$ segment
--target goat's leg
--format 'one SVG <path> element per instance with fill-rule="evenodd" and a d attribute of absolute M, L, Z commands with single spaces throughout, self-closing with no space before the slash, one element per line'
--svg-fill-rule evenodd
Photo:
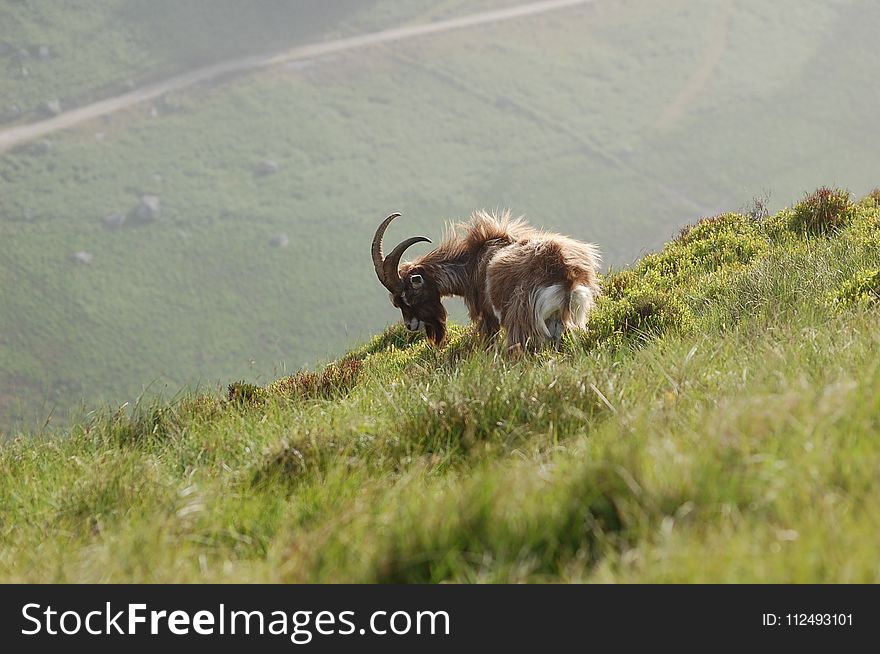
<path fill-rule="evenodd" d="M 529 300 L 529 294 L 520 289 L 505 306 L 501 318 L 501 324 L 504 328 L 507 335 L 508 351 L 512 353 L 525 350 L 535 351 L 544 339 L 535 324 L 535 312 Z"/>
<path fill-rule="evenodd" d="M 500 324 L 497 318 L 493 315 L 482 314 L 477 322 L 479 334 L 484 340 L 493 340 L 500 330 Z"/>

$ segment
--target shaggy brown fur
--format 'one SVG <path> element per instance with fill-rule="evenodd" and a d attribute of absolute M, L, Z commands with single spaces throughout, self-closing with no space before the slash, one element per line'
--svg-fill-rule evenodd
<path fill-rule="evenodd" d="M 585 329 L 587 312 L 600 291 L 597 279 L 599 253 L 594 245 L 533 228 L 521 219 L 511 219 L 508 211 L 498 216 L 482 211 L 473 213 L 470 221 L 451 226 L 444 241 L 433 251 L 412 261 L 399 264 L 399 273 L 402 285 L 399 291 L 392 293 L 392 303 L 401 309 L 408 327 L 414 317 L 422 323 L 430 340 L 436 344 L 442 343 L 446 333 L 446 312 L 441 303 L 441 297 L 453 295 L 464 298 L 471 318 L 485 337 L 494 336 L 503 326 L 511 347 L 533 347 L 550 338 L 559 338 L 564 329 Z"/>

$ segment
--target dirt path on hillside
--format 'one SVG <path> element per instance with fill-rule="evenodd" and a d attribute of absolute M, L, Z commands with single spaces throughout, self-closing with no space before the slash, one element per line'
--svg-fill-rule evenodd
<path fill-rule="evenodd" d="M 717 67 L 725 53 L 729 19 L 731 15 L 733 6 L 732 0 L 726 0 L 717 13 L 707 37 L 707 45 L 704 51 L 700 65 L 691 75 L 676 97 L 668 104 L 655 124 L 655 128 L 661 131 L 666 130 L 679 120 L 701 93 L 714 76 Z"/>
<path fill-rule="evenodd" d="M 104 115 L 111 114 L 186 87 L 211 81 L 223 76 L 248 72 L 253 70 L 290 62 L 308 60 L 376 45 L 535 15 L 594 2 L 597 0 L 546 0 L 434 22 L 400 27 L 367 34 L 300 46 L 275 54 L 244 57 L 189 71 L 127 93 L 64 112 L 50 119 L 0 130 L 0 153 L 22 144 L 77 125 Z"/>

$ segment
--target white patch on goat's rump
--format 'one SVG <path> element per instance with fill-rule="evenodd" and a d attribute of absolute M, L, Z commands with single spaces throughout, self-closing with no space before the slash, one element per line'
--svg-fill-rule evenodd
<path fill-rule="evenodd" d="M 562 285 L 558 284 L 539 288 L 534 292 L 533 303 L 536 327 L 541 330 L 546 338 L 557 339 L 561 337 L 564 327 L 562 320 L 567 295 L 566 290 Z"/>
<path fill-rule="evenodd" d="M 587 315 L 594 303 L 594 293 L 589 287 L 582 285 L 577 285 L 571 291 L 570 296 L 569 309 L 572 326 L 577 329 L 586 329 Z"/>

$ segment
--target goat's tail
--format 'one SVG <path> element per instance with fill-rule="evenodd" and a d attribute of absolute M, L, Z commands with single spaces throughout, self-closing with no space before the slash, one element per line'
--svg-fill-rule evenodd
<path fill-rule="evenodd" d="M 531 348 L 537 347 L 542 341 L 560 339 L 566 330 L 586 330 L 588 314 L 593 305 L 597 290 L 585 285 L 577 285 L 567 289 L 562 283 L 536 288 L 532 293 L 522 292 L 516 295 L 507 306 L 502 322 L 507 332 L 509 345 Z"/>
<path fill-rule="evenodd" d="M 595 302 L 595 298 L 597 294 L 596 290 L 584 285 L 576 285 L 568 291 L 567 297 L 563 313 L 563 323 L 567 329 L 582 330 L 586 330 L 588 314 Z"/>

